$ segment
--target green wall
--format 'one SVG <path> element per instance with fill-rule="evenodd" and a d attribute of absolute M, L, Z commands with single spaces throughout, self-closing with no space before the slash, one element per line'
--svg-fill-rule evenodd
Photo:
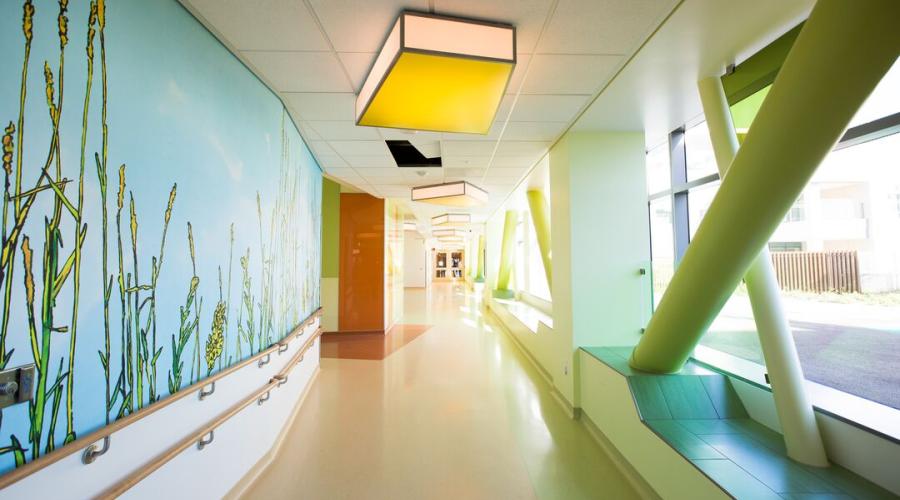
<path fill-rule="evenodd" d="M 329 179 L 323 177 L 322 189 L 322 278 L 335 278 L 339 276 L 340 217 L 340 184 Z"/>

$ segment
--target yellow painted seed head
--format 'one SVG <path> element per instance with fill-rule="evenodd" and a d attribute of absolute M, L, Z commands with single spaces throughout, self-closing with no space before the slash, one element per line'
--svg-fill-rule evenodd
<path fill-rule="evenodd" d="M 5 128 L 2 140 L 2 165 L 7 175 L 13 174 L 12 173 L 13 143 L 13 136 L 15 132 L 15 127 L 11 120 L 6 128 Z"/>
<path fill-rule="evenodd" d="M 23 6 L 23 32 L 27 43 L 33 39 L 33 20 L 35 9 L 33 5 L 31 0 L 27 0 Z"/>

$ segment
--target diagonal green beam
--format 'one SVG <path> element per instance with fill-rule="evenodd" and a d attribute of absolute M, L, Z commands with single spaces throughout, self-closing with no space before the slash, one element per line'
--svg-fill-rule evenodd
<path fill-rule="evenodd" d="M 870 0 L 855 2 L 840 0 L 820 0 L 813 9 L 766 98 L 724 180 L 631 359 L 631 367 L 651 372 L 670 373 L 679 371 L 696 345 L 819 165 L 837 141 L 855 113 L 893 63 L 900 49 L 900 32 L 895 24 L 900 15 L 900 2 L 893 0 Z"/>
<path fill-rule="evenodd" d="M 518 213 L 513 210 L 507 210 L 505 216 L 497 280 L 494 292 L 494 297 L 508 298 L 514 295 L 509 288 L 515 240 L 515 232 L 518 221 Z"/>
<path fill-rule="evenodd" d="M 484 265 L 485 243 L 485 238 L 484 234 L 480 234 L 478 237 L 477 251 L 476 272 L 474 279 L 474 282 L 479 283 L 484 283 Z"/>
<path fill-rule="evenodd" d="M 527 196 L 530 212 L 535 230 L 538 244 L 546 277 L 548 288 L 552 289 L 551 246 L 551 237 L 548 205 L 545 197 L 542 191 L 537 189 L 527 190 Z"/>
<path fill-rule="evenodd" d="M 788 455 L 799 462 L 815 466 L 828 466 L 828 461 L 812 406 L 806 395 L 804 378 L 789 322 L 782 306 L 778 284 L 768 249 L 765 245 L 759 255 L 755 258 L 744 276 L 759 338 Z M 697 84 L 720 176 L 724 178 L 739 148 L 738 141 L 722 81 L 720 77 L 710 77 L 702 80 Z"/>

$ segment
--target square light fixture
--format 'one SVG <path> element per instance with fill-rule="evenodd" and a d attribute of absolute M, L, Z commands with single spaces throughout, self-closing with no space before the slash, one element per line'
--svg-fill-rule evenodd
<path fill-rule="evenodd" d="M 468 225 L 471 221 L 471 215 L 462 213 L 448 213 L 432 217 L 431 222 L 432 226 L 454 227 Z"/>
<path fill-rule="evenodd" d="M 443 228 L 439 229 L 432 229 L 432 235 L 439 238 L 444 237 L 451 237 L 462 238 L 466 236 L 466 231 L 461 229 L 449 228 Z"/>
<path fill-rule="evenodd" d="M 488 201 L 488 192 L 465 181 L 464 181 L 455 182 L 416 187 L 412 187 L 411 196 L 412 201 L 416 201 L 443 205 L 465 207 L 471 207 L 481 205 Z"/>
<path fill-rule="evenodd" d="M 448 132 L 488 134 L 516 63 L 515 28 L 511 25 L 404 11 L 394 24 L 361 89 L 356 102 L 356 125 Z"/>

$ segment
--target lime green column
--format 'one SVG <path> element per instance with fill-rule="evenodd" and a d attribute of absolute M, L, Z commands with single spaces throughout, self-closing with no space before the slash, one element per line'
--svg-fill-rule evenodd
<path fill-rule="evenodd" d="M 765 245 L 762 250 L 750 266 L 744 277 L 773 393 L 774 401 L 784 437 L 788 455 L 797 461 L 816 466 L 828 466 L 828 461 L 812 406 L 806 395 L 804 377 L 789 323 L 780 299 L 780 291 L 768 249 Z M 724 178 L 739 148 L 738 141 L 721 78 L 709 77 L 698 82 L 699 92 L 720 176 Z"/>
<path fill-rule="evenodd" d="M 513 210 L 507 210 L 505 216 L 501 246 L 500 259 L 496 285 L 493 295 L 499 298 L 510 298 L 514 295 L 513 291 L 509 289 L 509 285 L 512 268 L 512 263 L 514 248 L 515 231 L 518 220 L 518 213 Z"/>
<path fill-rule="evenodd" d="M 476 274 L 473 280 L 477 283 L 484 283 L 484 274 L 485 242 L 485 236 L 482 234 L 478 236 Z"/>
<path fill-rule="evenodd" d="M 900 18 L 900 2 L 893 0 L 868 0 L 864 2 L 847 2 L 843 0 L 820 0 L 814 7 L 753 123 L 724 180 L 631 359 L 631 366 L 640 370 L 665 373 L 676 372 L 681 368 L 748 268 L 775 230 L 820 163 L 838 140 L 852 117 L 894 61 L 900 47 L 900 30 L 896 30 L 896 19 Z"/>
<path fill-rule="evenodd" d="M 533 224 L 535 231 L 548 285 L 552 291 L 551 245 L 551 236 L 547 202 L 542 191 L 535 189 L 527 190 L 527 197 Z"/>

